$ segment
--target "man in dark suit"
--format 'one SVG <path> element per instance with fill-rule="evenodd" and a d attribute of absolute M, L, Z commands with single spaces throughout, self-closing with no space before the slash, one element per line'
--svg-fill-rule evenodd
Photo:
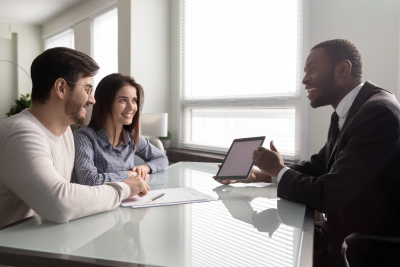
<path fill-rule="evenodd" d="M 337 39 L 323 42 L 313 47 L 306 61 L 304 82 L 312 108 L 330 105 L 336 110 L 332 115 L 328 138 L 324 147 L 308 161 L 286 167 L 282 158 L 272 142 L 269 149 L 262 147 L 255 151 L 253 158 L 254 162 L 263 172 L 252 172 L 249 182 L 260 181 L 271 181 L 271 177 L 277 177 L 278 185 L 278 197 L 307 205 L 327 215 L 327 221 L 316 223 L 314 245 L 314 266 L 344 266 L 341 247 L 344 238 L 351 233 L 376 234 L 400 237 L 400 106 L 394 95 L 368 81 L 362 84 L 362 61 L 360 51 L 348 40 Z M 371 265 L 379 264 L 383 266 L 392 265 L 400 256 L 393 254 L 393 246 L 370 244 L 364 244 L 359 248 L 361 257 L 366 257 Z M 375 254 L 385 255 L 377 261 Z M 219 181 L 225 184 L 233 181 Z"/>

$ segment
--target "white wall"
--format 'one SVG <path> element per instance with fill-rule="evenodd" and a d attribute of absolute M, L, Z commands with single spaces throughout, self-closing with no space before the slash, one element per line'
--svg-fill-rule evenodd
<path fill-rule="evenodd" d="M 171 98 L 170 96 L 169 130 L 172 136 L 171 143 L 171 147 L 178 147 L 179 142 L 181 133 L 180 130 L 180 104 L 181 106 L 180 97 L 180 53 L 179 49 L 180 39 L 180 32 L 179 34 L 180 26 L 180 11 L 179 0 L 171 0 L 171 18 L 170 22 L 171 28 L 171 36 L 170 43 L 171 47 L 170 52 L 171 57 L 170 60 L 170 70 L 171 68 L 170 77 L 170 90 Z"/>
<path fill-rule="evenodd" d="M 11 106 L 14 102 L 18 95 L 17 82 L 17 67 L 9 62 L 5 62 L 1 61 L 0 64 L 0 120 L 7 118 L 6 113 L 10 111 Z M 5 38 L 0 38 L 0 60 L 6 60 L 16 62 L 16 44 L 15 46 L 16 39 L 16 35 L 14 34 L 11 39 Z"/>
<path fill-rule="evenodd" d="M 74 25 L 74 46 L 75 50 L 82 52 L 88 55 L 91 55 L 91 21 L 90 19 L 86 19 Z M 87 111 L 86 116 L 86 120 L 85 124 L 88 125 L 90 121 L 92 113 L 92 110 L 93 106 L 91 105 L 85 110 Z"/>
<path fill-rule="evenodd" d="M 119 63 L 119 72 L 134 77 L 137 83 L 141 84 L 144 90 L 145 96 L 145 100 L 143 112 L 150 113 L 156 112 L 169 113 L 170 109 L 170 5 L 169 0 L 118 0 L 119 31 L 118 55 Z M 174 119 L 170 115 L 169 120 Z M 131 61 L 127 61 L 130 57 Z"/>
<path fill-rule="evenodd" d="M 91 21 L 88 19 L 85 20 L 80 22 L 74 25 L 74 46 L 75 50 L 82 52 L 88 55 L 92 54 L 91 53 L 91 40 L 90 36 L 91 32 Z"/>
<path fill-rule="evenodd" d="M 15 33 L 17 38 L 16 42 L 17 48 L 17 61 L 19 65 L 23 68 L 30 74 L 30 69 L 32 62 L 38 55 L 42 53 L 44 49 L 43 44 L 40 37 L 41 35 L 41 27 L 33 25 L 10 24 L 11 33 Z M 30 93 L 32 88 L 31 80 L 27 78 L 25 73 L 19 68 L 18 71 L 18 95 Z"/>
<path fill-rule="evenodd" d="M 135 78 L 137 82 L 143 86 L 145 94 L 144 112 L 169 112 L 170 100 L 170 10 L 170 5 L 169 0 L 132 0 L 132 9 L 131 17 L 132 21 L 131 52 L 131 75 Z M 169 120 L 173 119 L 170 115 Z"/>
<path fill-rule="evenodd" d="M 30 67 L 32 62 L 36 56 L 43 52 L 43 44 L 41 38 L 41 26 L 28 25 L 0 22 L 0 59 L 13 61 L 19 65 L 30 75 Z M 0 121 L 6 117 L 5 113 L 9 112 L 11 105 L 15 104 L 14 100 L 22 94 L 31 93 L 32 86 L 30 78 L 21 68 L 12 67 L 10 63 L 0 62 Z"/>
<path fill-rule="evenodd" d="M 400 29 L 399 25 L 400 11 L 400 1 L 396 0 L 382 0 L 378 1 L 370 0 L 354 0 L 350 1 L 346 0 L 310 0 L 310 16 L 309 43 L 311 48 L 319 42 L 331 39 L 340 38 L 347 39 L 353 42 L 361 51 L 363 58 L 363 81 L 369 80 L 382 87 L 396 94 L 398 90 L 399 56 L 399 37 Z M 330 118 L 333 111 L 333 107 L 325 107 L 316 109 L 309 108 L 309 121 L 308 152 L 309 156 L 319 151 L 326 141 Z"/>

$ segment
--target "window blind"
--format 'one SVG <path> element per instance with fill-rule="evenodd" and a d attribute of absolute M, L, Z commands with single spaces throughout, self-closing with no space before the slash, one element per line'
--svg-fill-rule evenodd
<path fill-rule="evenodd" d="M 302 19 L 302 0 L 267 1 L 263 0 L 181 0 L 181 99 L 182 106 L 180 147 L 220 152 L 227 151 L 233 139 L 264 135 L 266 136 L 266 147 L 271 139 L 286 159 L 299 159 L 299 148 L 301 117 L 300 93 L 301 85 Z"/>
<path fill-rule="evenodd" d="M 56 47 L 65 47 L 69 48 L 74 49 L 74 31 L 73 29 L 69 29 L 60 33 L 45 40 L 45 50 Z"/>
<path fill-rule="evenodd" d="M 109 74 L 118 72 L 118 19 L 117 8 L 115 7 L 108 11 L 97 16 L 92 19 L 92 58 L 99 64 L 100 68 L 99 72 L 94 78 L 94 89 L 102 78 Z"/>

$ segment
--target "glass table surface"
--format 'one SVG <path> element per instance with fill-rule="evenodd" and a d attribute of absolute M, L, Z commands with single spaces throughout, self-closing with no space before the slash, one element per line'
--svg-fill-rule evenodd
<path fill-rule="evenodd" d="M 218 183 L 211 177 L 217 173 L 218 167 L 216 163 L 181 162 L 170 166 L 166 170 L 151 175 L 149 182 L 151 190 L 167 188 L 191 187 L 214 198 L 218 201 L 136 209 L 120 207 L 115 210 L 79 219 L 63 224 L 58 224 L 40 220 L 38 216 L 32 219 L 0 231 L 0 246 L 40 252 L 51 253 L 88 258 L 103 260 L 115 261 L 116 266 L 120 263 L 135 263 L 151 266 L 241 266 L 312 266 L 313 211 L 307 213 L 304 205 L 277 198 L 277 185 L 264 183 L 224 185 Z"/>

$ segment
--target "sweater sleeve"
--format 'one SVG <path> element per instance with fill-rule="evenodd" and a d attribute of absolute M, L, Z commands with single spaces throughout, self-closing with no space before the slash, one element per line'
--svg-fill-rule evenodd
<path fill-rule="evenodd" d="M 45 220 L 56 222 L 66 222 L 78 218 L 114 209 L 118 207 L 126 194 L 123 192 L 124 188 L 116 185 L 105 185 L 93 187 L 70 183 L 70 177 L 61 177 L 53 165 L 52 153 L 45 135 L 42 130 L 25 124 L 8 130 L 8 134 L 2 133 L 1 139 L 0 158 L 0 175 L 1 183 L 22 200 L 31 208 Z"/>
<path fill-rule="evenodd" d="M 74 134 L 75 151 L 74 174 L 79 184 L 88 185 L 101 185 L 105 183 L 112 182 L 120 182 L 125 180 L 129 177 L 128 173 L 124 171 L 105 173 L 100 173 L 95 165 L 94 160 L 95 153 L 93 144 L 94 140 L 90 140 L 90 137 L 84 133 L 77 130 Z"/>
<path fill-rule="evenodd" d="M 138 144 L 136 148 L 135 154 L 144 160 L 149 167 L 151 168 L 152 173 L 153 173 L 164 170 L 168 165 L 168 159 L 165 154 L 158 149 L 149 142 L 149 140 L 141 136 L 139 136 L 139 140 Z"/>

